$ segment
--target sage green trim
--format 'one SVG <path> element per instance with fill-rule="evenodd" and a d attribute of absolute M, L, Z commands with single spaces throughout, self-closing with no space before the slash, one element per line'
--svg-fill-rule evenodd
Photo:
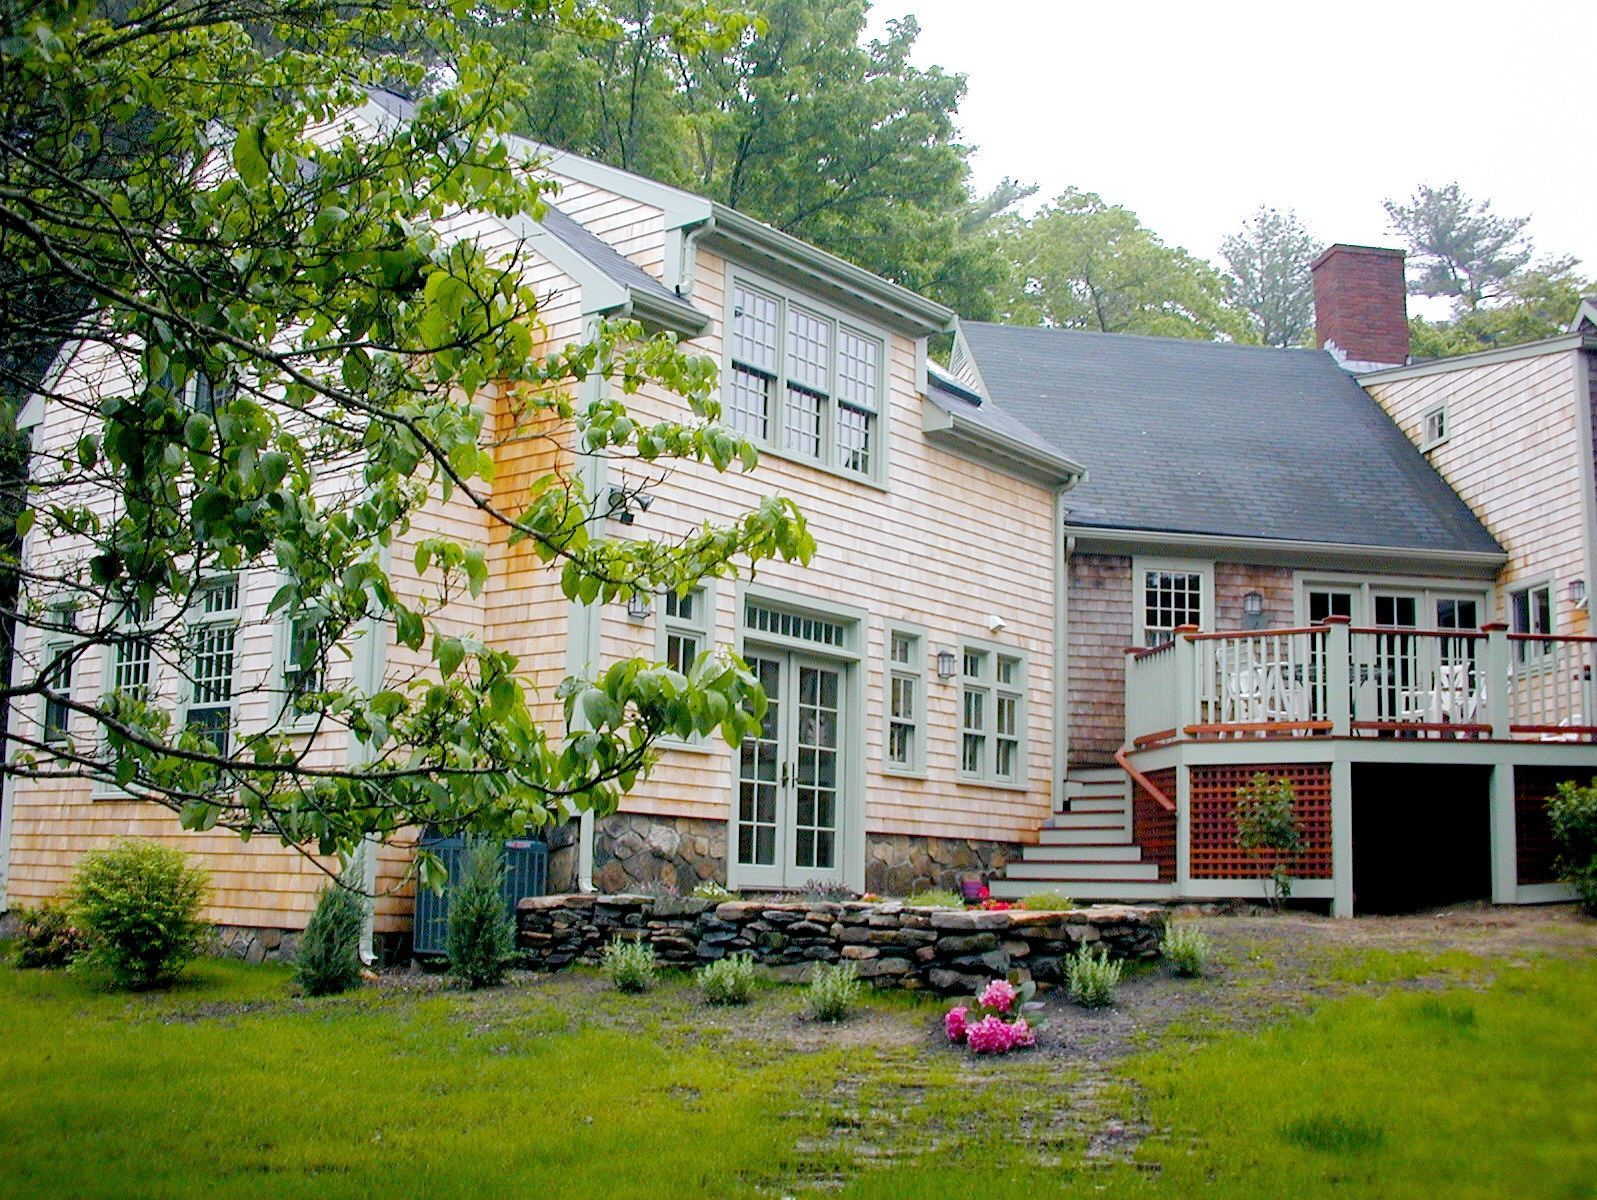
<path fill-rule="evenodd" d="M 1487 366 L 1573 350 L 1597 349 L 1597 334 L 1576 332 L 1503 348 L 1370 371 L 1354 373 L 1356 380 L 1362 385 L 1397 381 L 1453 372 L 1480 366 Z"/>
<path fill-rule="evenodd" d="M 655 659 L 663 664 L 667 659 L 666 647 L 667 635 L 673 629 L 699 637 L 701 652 L 712 649 L 716 643 L 717 598 L 714 579 L 706 579 L 691 590 L 691 594 L 697 597 L 702 609 L 702 615 L 694 625 L 682 622 L 668 628 L 668 622 L 676 620 L 666 615 L 664 596 L 655 596 L 652 601 L 650 619 L 654 623 Z M 726 744 L 716 736 L 695 736 L 685 739 L 670 735 L 662 735 L 658 742 L 661 748 L 703 754 L 718 753 Z"/>
<path fill-rule="evenodd" d="M 1079 552 L 1126 555 L 1142 552 L 1286 566 L 1335 567 L 1351 570 L 1376 570 L 1430 572 L 1444 569 L 1463 577 L 1492 579 L 1509 558 L 1506 552 L 1466 551 L 1370 546 L 1285 539 L 1255 538 L 1168 531 L 1134 530 L 1066 524 L 1065 532 L 1076 539 Z"/>
<path fill-rule="evenodd" d="M 882 700 L 881 727 L 883 739 L 880 771 L 887 776 L 923 780 L 927 778 L 926 755 L 929 727 L 927 707 L 927 681 L 930 647 L 929 631 L 922 625 L 906 621 L 889 620 L 885 622 L 882 649 Z M 911 760 L 907 765 L 895 764 L 890 757 L 892 714 L 892 681 L 895 674 L 914 677 L 915 685 L 914 739 Z M 892 658 L 892 644 L 895 634 L 914 639 L 911 664 L 896 664 Z"/>
<path fill-rule="evenodd" d="M 956 708 L 956 777 L 959 784 L 1024 792 L 1030 790 L 1031 766 L 1030 741 L 1030 720 L 1031 656 L 1025 648 L 984 638 L 963 636 L 956 639 L 956 654 L 960 657 L 956 673 L 950 680 L 958 689 Z M 967 772 L 964 766 L 964 695 L 968 685 L 985 693 L 988 703 L 982 735 L 988 740 L 983 770 L 980 774 Z M 1017 768 L 1013 778 L 1000 777 L 996 772 L 998 695 L 1000 691 L 1018 697 L 1015 733 Z M 964 656 L 969 649 L 986 655 L 989 671 L 981 678 L 972 682 L 964 673 Z M 1020 663 L 1021 681 L 1017 684 L 999 684 L 997 677 L 997 661 L 1000 656 Z"/>
<path fill-rule="evenodd" d="M 1052 487 L 1073 486 L 1086 478 L 1085 468 L 1063 456 L 1043 448 L 1020 441 L 923 398 L 922 403 L 922 430 L 929 442 L 984 465 L 995 467 L 1017 477 Z"/>

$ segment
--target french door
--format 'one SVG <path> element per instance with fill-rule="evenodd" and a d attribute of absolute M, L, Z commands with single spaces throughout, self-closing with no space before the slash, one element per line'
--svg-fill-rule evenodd
<path fill-rule="evenodd" d="M 744 886 L 798 887 L 812 880 L 841 881 L 844 790 L 845 668 L 837 663 L 800 653 L 751 649 L 745 657 L 768 697 L 768 706 L 759 736 L 744 740 L 738 757 L 736 809 L 731 847 L 737 881 Z"/>

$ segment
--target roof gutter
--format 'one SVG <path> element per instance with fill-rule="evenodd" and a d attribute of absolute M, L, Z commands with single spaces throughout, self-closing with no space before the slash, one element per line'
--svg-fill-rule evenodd
<path fill-rule="evenodd" d="M 1063 456 L 1035 447 L 927 401 L 923 405 L 923 431 L 937 440 L 950 443 L 985 461 L 997 460 L 1008 469 L 1019 467 L 1026 477 L 1039 479 L 1064 491 L 1086 479 L 1086 468 Z"/>
<path fill-rule="evenodd" d="M 1503 551 L 1473 551 L 1418 547 L 1392 547 L 1282 539 L 1085 526 L 1066 523 L 1065 530 L 1083 552 L 1125 553 L 1128 549 L 1146 549 L 1160 552 L 1215 555 L 1223 553 L 1243 556 L 1242 561 L 1300 566 L 1329 565 L 1393 569 L 1419 567 L 1460 576 L 1492 578 L 1510 557 Z"/>

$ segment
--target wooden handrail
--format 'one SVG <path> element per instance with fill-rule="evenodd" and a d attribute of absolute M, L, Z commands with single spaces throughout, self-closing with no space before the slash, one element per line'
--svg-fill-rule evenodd
<path fill-rule="evenodd" d="M 1128 775 L 1135 785 L 1142 787 L 1161 807 L 1170 812 L 1176 812 L 1176 806 L 1149 778 L 1130 763 L 1125 746 L 1115 751 L 1114 760 Z"/>
<path fill-rule="evenodd" d="M 1489 636 L 1486 631 L 1463 629 L 1424 629 L 1399 626 L 1350 627 L 1350 633 L 1359 635 L 1406 636 L 1457 639 L 1462 640 L 1483 640 Z"/>
<path fill-rule="evenodd" d="M 1184 635 L 1188 641 L 1197 641 L 1239 638 L 1265 638 L 1279 636 L 1300 635 L 1326 632 L 1327 626 L 1311 626 L 1249 630 L 1232 630 L 1192 633 Z"/>
<path fill-rule="evenodd" d="M 1584 644 L 1597 643 L 1597 636 L 1583 635 L 1558 635 L 1523 633 L 1509 633 L 1507 637 L 1509 641 L 1528 642 L 1564 642 L 1578 644 Z"/>

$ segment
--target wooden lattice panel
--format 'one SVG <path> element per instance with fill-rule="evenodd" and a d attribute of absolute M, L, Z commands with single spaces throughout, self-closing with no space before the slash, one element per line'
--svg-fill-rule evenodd
<path fill-rule="evenodd" d="M 1547 805 L 1559 782 L 1572 776 L 1572 771 L 1561 769 L 1516 767 L 1514 773 L 1515 795 L 1516 865 L 1518 884 L 1525 885 L 1555 882 L 1557 877 L 1553 866 L 1556 852 Z"/>
<path fill-rule="evenodd" d="M 1133 782 L 1132 801 L 1133 839 L 1142 851 L 1143 861 L 1158 863 L 1158 881 L 1171 882 L 1176 878 L 1176 814 L 1160 804 L 1144 789 Z M 1152 784 L 1173 801 L 1177 788 L 1175 768 L 1147 773 Z"/>
<path fill-rule="evenodd" d="M 1328 763 L 1233 765 L 1191 768 L 1190 811 L 1191 877 L 1206 879 L 1263 878 L 1270 873 L 1272 859 L 1264 852 L 1243 850 L 1237 843 L 1234 815 L 1238 790 L 1259 773 L 1290 779 L 1295 793 L 1295 809 L 1305 847 L 1289 867 L 1292 877 L 1303 879 L 1327 879 L 1331 877 L 1331 771 Z"/>

